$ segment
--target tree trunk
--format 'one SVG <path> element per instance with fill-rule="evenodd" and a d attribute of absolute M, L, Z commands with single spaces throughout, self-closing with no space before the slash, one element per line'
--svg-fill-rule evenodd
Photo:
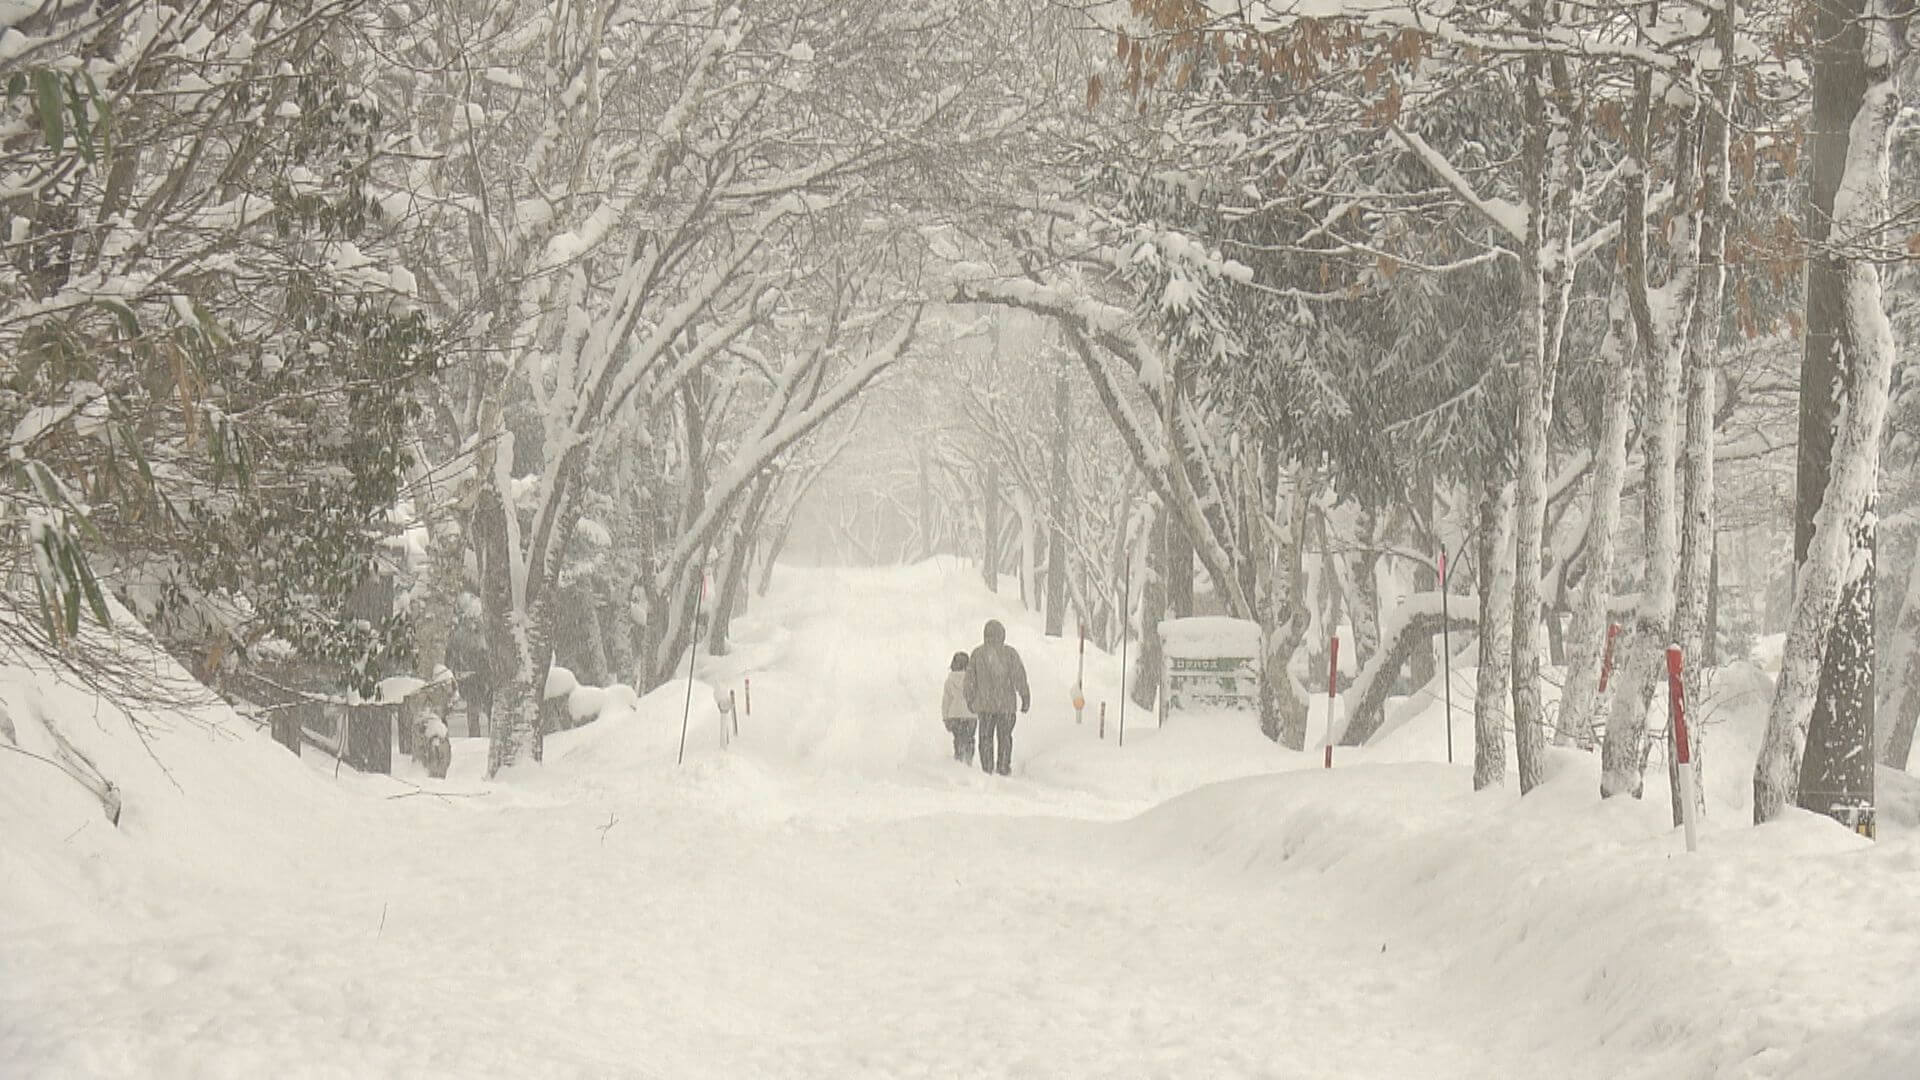
<path fill-rule="evenodd" d="M 1441 635 L 1443 625 L 1454 630 L 1471 630 L 1477 627 L 1477 618 L 1467 607 L 1468 598 L 1461 598 L 1462 602 L 1444 614 L 1436 607 L 1393 619 L 1391 632 L 1374 656 L 1360 671 L 1348 691 L 1351 702 L 1348 721 L 1340 741 L 1343 746 L 1360 746 L 1377 733 L 1386 720 L 1385 707 L 1393 685 L 1395 673 L 1421 651 L 1430 651 L 1431 642 Z M 1421 598 L 1438 599 L 1436 591 L 1409 597 L 1406 603 L 1412 605 Z M 1427 687 L 1428 683 L 1416 684 L 1416 693 Z"/>
<path fill-rule="evenodd" d="M 1635 99 L 1629 129 L 1633 169 L 1627 180 L 1625 236 L 1627 289 L 1641 353 L 1647 365 L 1647 404 L 1642 426 L 1645 479 L 1642 492 L 1644 542 L 1641 605 L 1631 627 L 1615 645 L 1622 679 L 1615 691 L 1602 757 L 1601 793 L 1604 798 L 1627 792 L 1638 799 L 1643 791 L 1645 763 L 1649 748 L 1645 726 L 1650 696 L 1672 633 L 1678 537 L 1676 480 L 1677 418 L 1682 389 L 1683 358 L 1695 305 L 1687 274 L 1697 273 L 1698 236 L 1689 220 L 1692 200 L 1686 200 L 1667 232 L 1679 236 L 1664 302 L 1656 309 L 1648 274 L 1646 173 L 1650 158 L 1652 73 L 1644 70 L 1636 75 Z M 1692 118 L 1686 119 L 1675 138 L 1673 179 L 1678 190 L 1692 190 L 1698 153 L 1691 140 Z"/>
<path fill-rule="evenodd" d="M 1543 587 L 1548 467 L 1548 430 L 1553 412 L 1554 378 L 1565 330 L 1573 274 L 1571 192 L 1579 165 L 1574 156 L 1571 103 L 1562 97 L 1571 90 L 1559 85 L 1554 61 L 1537 56 L 1527 61 L 1529 77 L 1522 83 L 1530 122 L 1524 155 L 1530 176 L 1525 262 L 1531 296 L 1527 347 L 1521 351 L 1518 378 L 1515 538 L 1511 688 L 1520 790 L 1524 796 L 1543 780 L 1546 731 L 1543 704 Z M 1546 25 L 1545 0 L 1533 0 L 1529 21 Z"/>
<path fill-rule="evenodd" d="M 1262 655 L 1259 682 L 1259 701 L 1262 732 L 1289 749 L 1304 750 L 1308 708 L 1288 670 L 1306 630 L 1307 620 L 1301 559 L 1305 541 L 1310 499 L 1308 490 L 1298 486 L 1293 493 L 1289 526 L 1285 534 L 1270 536 L 1266 546 L 1272 557 L 1256 561 L 1256 593 L 1263 617 L 1260 621 Z"/>
<path fill-rule="evenodd" d="M 1377 575 L 1381 541 L 1378 516 L 1371 507 L 1362 509 L 1359 519 L 1359 530 L 1364 546 L 1351 558 L 1349 571 L 1352 583 L 1349 605 L 1354 638 L 1354 658 L 1356 671 L 1364 667 L 1381 648 L 1380 599 Z"/>
<path fill-rule="evenodd" d="M 444 682 L 436 681 L 444 669 L 457 605 L 464 577 L 465 538 L 451 506 L 437 506 L 428 511 L 428 571 L 422 589 L 415 592 L 413 606 L 416 675 L 430 684 L 418 693 L 406 715 L 414 718 L 415 735 L 427 715 L 445 716 L 453 695 L 454 683 L 450 673 Z M 422 747 L 422 739 L 410 740 L 416 759 Z"/>
<path fill-rule="evenodd" d="M 1001 527 L 999 491 L 999 472 L 997 463 L 989 462 L 984 471 L 982 482 L 983 526 L 981 573 L 983 580 L 989 591 L 997 593 L 997 580 Z"/>
<path fill-rule="evenodd" d="M 1848 0 L 1816 8 L 1813 68 L 1813 171 L 1808 230 L 1815 247 L 1807 269 L 1807 332 L 1801 383 L 1796 534 L 1797 585 L 1794 612 L 1754 782 L 1755 822 L 1771 820 L 1796 794 L 1800 805 L 1873 833 L 1873 496 L 1895 344 L 1883 306 L 1878 269 L 1868 250 L 1886 220 L 1891 132 L 1901 104 L 1895 76 L 1905 44 L 1891 35 L 1885 0 Z"/>
<path fill-rule="evenodd" d="M 1165 616 L 1166 592 L 1164 585 L 1166 540 L 1170 515 L 1165 507 L 1156 507 L 1153 525 L 1149 535 L 1147 557 L 1144 561 L 1148 568 L 1141 594 L 1141 624 L 1139 628 L 1140 650 L 1132 681 L 1131 694 L 1133 703 L 1142 709 L 1153 709 L 1158 698 L 1164 660 L 1159 624 Z"/>
<path fill-rule="evenodd" d="M 1894 632 L 1888 670 L 1899 673 L 1887 697 L 1885 733 L 1879 749 L 1879 761 L 1890 768 L 1903 770 L 1908 767 L 1917 726 L 1920 722 L 1920 542 L 1910 560 L 1904 601 Z"/>
<path fill-rule="evenodd" d="M 1644 483 L 1642 487 L 1644 550 L 1641 602 L 1631 624 L 1616 642 L 1616 668 L 1621 677 L 1616 685 L 1602 755 L 1602 797 L 1627 794 L 1639 799 L 1643 792 L 1649 701 L 1670 635 L 1676 561 L 1675 415 L 1680 389 L 1679 351 L 1656 344 L 1651 360 L 1647 414 L 1643 422 Z"/>
<path fill-rule="evenodd" d="M 1715 534 L 1714 507 L 1715 395 L 1723 316 L 1725 237 L 1732 210 L 1729 186 L 1729 117 L 1734 106 L 1731 70 L 1722 66 L 1709 77 L 1714 103 L 1706 109 L 1701 146 L 1706 204 L 1701 211 L 1700 266 L 1686 365 L 1685 446 L 1682 465 L 1684 507 L 1681 526 L 1680 557 L 1673 637 L 1683 648 L 1683 693 L 1689 705 L 1699 704 L 1711 647 L 1709 619 Z M 1701 735 L 1703 724 L 1689 726 L 1689 759 L 1693 770 L 1696 810 L 1705 813 Z M 1736 45 L 1734 29 L 1737 0 L 1728 0 L 1724 8 L 1711 16 L 1717 44 L 1728 56 Z M 1674 825 L 1683 824 L 1682 791 L 1675 748 L 1669 768 Z"/>
<path fill-rule="evenodd" d="M 714 603 L 708 640 L 710 656 L 726 656 L 729 651 L 730 622 L 737 611 L 740 600 L 747 592 L 748 560 L 774 484 L 775 472 L 763 469 L 742 509 L 734 531 L 727 541 L 722 556 L 723 576 Z"/>
<path fill-rule="evenodd" d="M 1616 288 L 1611 301 L 1608 332 L 1600 347 L 1599 362 L 1603 367 L 1603 411 L 1591 480 L 1585 572 L 1577 586 L 1569 636 L 1569 658 L 1560 714 L 1560 731 L 1566 739 L 1582 747 L 1592 747 L 1594 718 L 1605 703 L 1599 691 L 1616 554 L 1615 533 L 1626 462 L 1632 394 L 1632 367 L 1626 360 L 1628 336 L 1631 332 L 1624 292 Z"/>
<path fill-rule="evenodd" d="M 1502 478 L 1492 481 L 1481 501 L 1479 566 L 1480 590 L 1478 670 L 1474 703 L 1475 733 L 1475 791 L 1505 783 L 1507 709 L 1512 642 L 1515 560 L 1508 554 L 1514 545 L 1515 483 Z"/>
<path fill-rule="evenodd" d="M 1170 526 L 1168 537 L 1167 582 L 1168 608 L 1172 618 L 1190 618 L 1194 613 L 1193 583 L 1194 571 L 1194 548 L 1191 540 L 1182 524 L 1176 519 Z"/>
<path fill-rule="evenodd" d="M 1416 526 L 1415 534 L 1419 542 L 1421 557 L 1413 571 L 1413 588 L 1415 593 L 1439 591 L 1438 561 L 1440 547 L 1438 509 L 1432 471 L 1422 468 L 1418 475 L 1416 492 L 1425 510 L 1434 514 L 1432 531 L 1428 532 Z M 1444 646 L 1440 637 L 1422 639 L 1411 654 L 1409 675 L 1413 686 L 1422 688 L 1432 682 L 1443 658 L 1438 653 Z M 1416 524 L 1425 515 L 1415 515 Z"/>
<path fill-rule="evenodd" d="M 1071 386 L 1066 368 L 1063 364 L 1055 374 L 1052 445 L 1046 586 L 1045 635 L 1055 637 L 1063 635 L 1067 608 L 1067 582 L 1066 529 L 1070 503 L 1070 474 L 1069 470 Z"/>

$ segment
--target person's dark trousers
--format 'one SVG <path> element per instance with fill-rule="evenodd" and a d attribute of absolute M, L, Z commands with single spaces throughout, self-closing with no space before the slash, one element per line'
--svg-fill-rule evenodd
<path fill-rule="evenodd" d="M 971 764 L 973 760 L 976 734 L 976 719 L 968 717 L 949 717 L 944 721 L 946 726 L 953 735 L 955 760 Z"/>
<path fill-rule="evenodd" d="M 979 734 L 978 738 L 980 761 L 983 771 L 1000 775 L 1009 775 L 1011 758 L 1011 735 L 1015 721 L 1015 713 L 981 713 L 979 717 Z"/>

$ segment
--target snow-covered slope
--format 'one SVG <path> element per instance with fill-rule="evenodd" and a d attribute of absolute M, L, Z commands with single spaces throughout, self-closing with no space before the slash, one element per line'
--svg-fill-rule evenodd
<path fill-rule="evenodd" d="M 1249 717 L 1129 715 L 1126 747 L 1117 747 L 1118 661 L 1088 650 L 1086 723 L 1073 721 L 1074 642 L 1042 638 L 1039 619 L 943 561 L 894 570 L 785 570 L 737 629 L 734 656 L 697 659 L 684 766 L 675 763 L 689 687 L 679 680 L 548 740 L 546 761 L 485 783 L 482 747 L 460 739 L 450 779 L 360 777 L 311 752 L 299 761 L 219 706 L 153 725 L 144 744 L 111 709 L 18 668 L 0 677 L 0 696 L 27 749 L 51 749 L 22 716 L 47 715 L 126 795 L 118 830 L 88 791 L 54 768 L 13 753 L 0 764 L 0 1075 L 34 1077 L 263 1076 L 600 1077 L 659 1076 L 1911 1077 L 1920 1065 L 1920 839 L 1896 789 L 1877 845 L 1804 814 L 1756 831 L 1742 802 L 1765 675 L 1725 672 L 1707 744 L 1711 809 L 1699 854 L 1685 855 L 1660 798 L 1600 805 L 1592 760 L 1560 750 L 1539 793 L 1471 793 L 1467 765 L 1446 766 L 1443 714 L 1418 702 L 1377 747 L 1337 751 L 1335 769 L 1266 742 Z M 948 657 L 974 644 L 986 617 L 1002 619 L 1033 676 L 1035 707 L 1015 728 L 1015 776 L 993 779 L 956 763 L 937 713 Z M 752 680 L 753 711 L 724 749 L 715 694 Z M 1109 701 L 1108 740 L 1095 731 L 1100 699 Z"/>

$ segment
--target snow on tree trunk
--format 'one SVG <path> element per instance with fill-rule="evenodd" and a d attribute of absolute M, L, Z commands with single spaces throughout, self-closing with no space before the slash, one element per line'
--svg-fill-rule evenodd
<path fill-rule="evenodd" d="M 1010 500 L 1014 514 L 1013 524 L 1016 530 L 1015 544 L 1018 560 L 1020 593 L 1023 606 L 1029 610 L 1037 610 L 1041 604 L 1036 577 L 1036 540 L 1037 527 L 1035 509 L 1031 496 L 1023 487 L 1015 487 Z"/>
<path fill-rule="evenodd" d="M 1880 763 L 1894 769 L 1907 769 L 1916 730 L 1920 723 L 1920 548 L 1910 560 L 1904 605 L 1894 631 L 1887 669 L 1898 675 L 1885 702 L 1885 732 L 1879 750 Z"/>
<path fill-rule="evenodd" d="M 1357 523 L 1363 546 L 1350 559 L 1350 574 L 1352 582 L 1350 601 L 1350 617 L 1354 634 L 1355 659 L 1357 666 L 1364 667 L 1381 648 L 1380 595 L 1377 574 L 1380 553 L 1379 516 L 1371 507 L 1362 509 Z"/>
<path fill-rule="evenodd" d="M 1638 799 L 1643 792 L 1649 700 L 1670 634 L 1676 553 L 1675 416 L 1680 380 L 1680 357 L 1676 349 L 1655 346 L 1649 378 L 1648 402 L 1642 428 L 1645 479 L 1642 488 L 1644 562 L 1640 603 L 1632 621 L 1615 643 L 1616 669 L 1618 673 L 1602 755 L 1601 796 L 1629 794 Z"/>
<path fill-rule="evenodd" d="M 430 684 L 417 695 L 412 711 L 418 723 L 430 715 L 444 715 L 451 701 L 454 687 L 451 677 L 437 683 L 438 674 L 444 669 L 464 574 L 465 540 L 449 496 L 442 505 L 434 506 L 434 486 L 418 477 L 413 485 L 419 500 L 430 507 L 424 511 L 428 532 L 428 573 L 414 593 L 410 608 L 414 630 L 416 675 Z M 417 737 L 412 743 L 416 759 L 424 747 Z"/>
<path fill-rule="evenodd" d="M 1624 239 L 1627 251 L 1627 290 L 1642 356 L 1647 364 L 1647 399 L 1641 428 L 1644 463 L 1643 508 L 1643 563 L 1641 603 L 1632 624 L 1616 643 L 1616 668 L 1623 676 L 1614 693 L 1602 756 L 1601 796 L 1626 794 L 1639 798 L 1643 792 L 1649 699 L 1671 637 L 1678 541 L 1676 475 L 1679 404 L 1682 392 L 1683 356 L 1694 307 L 1692 298 L 1697 276 L 1698 236 L 1688 199 L 1664 231 L 1677 238 L 1669 280 L 1660 290 L 1651 287 L 1649 272 L 1646 173 L 1651 162 L 1649 147 L 1653 128 L 1651 71 L 1636 74 L 1635 98 L 1629 128 L 1632 169 L 1626 183 Z M 1692 120 L 1689 116 L 1674 140 L 1673 167 L 1675 190 L 1692 190 L 1698 154 L 1691 138 Z"/>
<path fill-rule="evenodd" d="M 990 461 L 985 467 L 981 482 L 981 493 L 983 510 L 982 527 L 981 572 L 983 581 L 989 590 L 997 593 L 998 587 L 997 575 L 1001 534 L 998 463 Z"/>
<path fill-rule="evenodd" d="M 1347 720 L 1340 739 L 1341 745 L 1360 746 L 1375 735 L 1385 722 L 1387 699 L 1392 690 L 1395 674 L 1418 652 L 1426 649 L 1441 633 L 1443 625 L 1452 630 L 1463 631 L 1477 629 L 1477 596 L 1453 596 L 1444 605 L 1437 590 L 1411 595 L 1395 607 L 1387 621 L 1384 640 L 1347 689 Z M 1428 683 L 1418 683 L 1416 693 L 1426 688 Z"/>
<path fill-rule="evenodd" d="M 1598 359 L 1603 373 L 1603 413 L 1590 488 L 1584 575 L 1577 586 L 1569 637 L 1566 683 L 1562 697 L 1559 728 L 1565 738 L 1582 747 L 1592 747 L 1594 718 L 1605 702 L 1598 689 L 1610 621 L 1609 604 L 1616 557 L 1615 533 L 1626 464 L 1633 377 L 1626 347 L 1631 330 L 1624 293 L 1616 288 L 1611 299 L 1608 332 L 1601 345 Z"/>
<path fill-rule="evenodd" d="M 1141 561 L 1145 569 L 1140 597 L 1139 655 L 1132 679 L 1131 696 L 1133 703 L 1143 709 L 1151 709 L 1157 703 L 1164 661 L 1159 622 L 1166 617 L 1165 568 L 1166 538 L 1170 516 L 1164 507 L 1156 505 L 1146 550 Z"/>
<path fill-rule="evenodd" d="M 1891 22 L 1884 0 L 1856 0 L 1842 9 L 1818 8 L 1814 65 L 1814 170 L 1810 230 L 1816 247 L 1808 267 L 1807 341 L 1803 364 L 1796 535 L 1798 578 L 1794 610 L 1754 780 L 1754 821 L 1771 821 L 1797 794 L 1800 805 L 1844 820 L 1857 815 L 1870 831 L 1873 794 L 1873 642 L 1871 622 L 1874 539 L 1873 501 L 1895 344 L 1882 301 L 1879 271 L 1868 250 L 1887 213 L 1891 134 L 1901 104 L 1895 73 L 1904 45 L 1888 33 Z"/>
<path fill-rule="evenodd" d="M 1543 780 L 1546 734 L 1543 704 L 1543 584 L 1548 468 L 1548 431 L 1553 411 L 1555 374 L 1564 337 L 1574 272 L 1572 193 L 1578 167 L 1572 93 L 1550 68 L 1564 62 L 1537 56 L 1527 60 L 1523 90 L 1529 122 L 1524 156 L 1530 182 L 1524 263 L 1529 276 L 1529 341 L 1520 358 L 1518 384 L 1515 538 L 1511 689 L 1520 789 L 1524 796 Z M 1539 25 L 1546 25 L 1546 4 L 1535 0 L 1530 17 Z"/>
<path fill-rule="evenodd" d="M 1289 520 L 1284 530 L 1272 529 L 1264 547 L 1272 556 L 1255 562 L 1256 596 L 1260 605 L 1261 649 L 1259 700 L 1261 729 L 1267 736 L 1289 749 L 1304 750 L 1309 706 L 1288 670 L 1301 644 L 1308 623 L 1301 558 L 1304 549 L 1310 499 L 1307 492 L 1298 488 L 1292 493 Z"/>
<path fill-rule="evenodd" d="M 1503 478 L 1490 482 L 1480 505 L 1480 539 L 1479 552 L 1480 592 L 1478 668 L 1474 704 L 1475 734 L 1474 790 L 1500 785 L 1505 782 L 1507 710 L 1512 643 L 1515 559 L 1509 554 L 1514 546 L 1515 484 Z"/>
<path fill-rule="evenodd" d="M 1045 631 L 1046 636 L 1058 637 L 1063 634 L 1067 610 L 1067 567 L 1066 532 L 1070 503 L 1070 474 L 1069 469 L 1071 388 L 1066 367 L 1062 365 L 1055 375 L 1053 427 L 1051 443 L 1050 510 L 1048 514 Z"/>
<path fill-rule="evenodd" d="M 1673 638 L 1683 649 L 1683 692 L 1688 705 L 1699 705 L 1708 667 L 1709 620 L 1715 527 L 1714 512 L 1715 394 L 1722 325 L 1727 221 L 1731 219 L 1729 143 L 1733 93 L 1732 70 L 1723 64 L 1710 79 L 1713 101 L 1706 110 L 1701 148 L 1706 205 L 1702 208 L 1699 249 L 1701 261 L 1685 365 L 1685 446 L 1681 465 L 1684 506 L 1681 518 L 1680 554 Z M 1723 56 L 1734 56 L 1736 0 L 1726 0 L 1725 8 L 1712 14 L 1715 36 Z M 1704 724 L 1689 725 L 1689 758 L 1694 774 L 1695 810 L 1705 815 L 1701 736 Z M 1674 825 L 1683 824 L 1683 793 L 1676 746 L 1669 752 L 1669 776 Z"/>

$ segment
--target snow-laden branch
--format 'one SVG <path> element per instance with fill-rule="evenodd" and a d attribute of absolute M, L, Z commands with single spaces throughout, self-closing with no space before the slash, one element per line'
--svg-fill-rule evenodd
<path fill-rule="evenodd" d="M 1527 208 L 1504 199 L 1482 195 L 1448 158 L 1416 133 L 1396 124 L 1390 130 L 1400 142 L 1418 157 L 1430 172 L 1515 245 L 1525 244 L 1527 237 Z"/>

